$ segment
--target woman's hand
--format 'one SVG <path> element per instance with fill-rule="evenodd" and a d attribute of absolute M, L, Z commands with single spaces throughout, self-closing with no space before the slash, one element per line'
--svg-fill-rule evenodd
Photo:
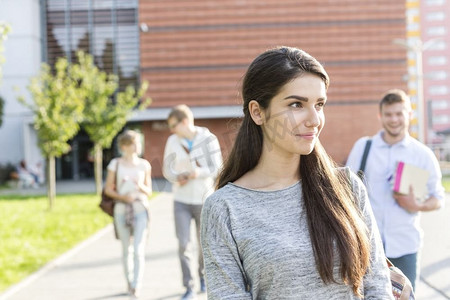
<path fill-rule="evenodd" d="M 125 195 L 122 195 L 120 200 L 125 203 L 129 203 L 127 204 L 134 202 L 134 198 L 135 199 L 132 195 L 132 193 L 129 193 Z"/>

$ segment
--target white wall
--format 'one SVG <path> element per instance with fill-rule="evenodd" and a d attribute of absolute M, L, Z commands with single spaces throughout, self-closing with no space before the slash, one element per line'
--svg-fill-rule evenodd
<path fill-rule="evenodd" d="M 38 74 L 41 62 L 41 52 L 40 5 L 39 0 L 0 0 L 0 20 L 10 24 L 11 30 L 4 44 L 5 50 L 4 55 L 6 60 L 3 66 L 3 78 L 0 84 L 0 95 L 5 99 L 6 103 L 3 118 L 3 124 L 0 128 L 0 140 L 3 146 L 0 150 L 0 163 L 16 163 L 23 159 L 30 165 L 42 160 L 37 144 L 36 134 L 32 126 L 32 113 L 17 101 L 17 96 L 22 95 L 30 99 L 27 89 L 31 78 Z"/>

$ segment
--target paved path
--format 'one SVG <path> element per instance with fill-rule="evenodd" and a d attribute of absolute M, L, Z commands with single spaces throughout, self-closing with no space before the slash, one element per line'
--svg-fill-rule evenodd
<path fill-rule="evenodd" d="M 424 233 L 424 243 L 421 256 L 421 275 L 422 281 L 418 288 L 417 297 L 418 300 L 425 299 L 433 300 L 450 299 L 450 194 L 446 193 L 446 203 L 444 208 L 440 210 L 431 212 L 423 213 L 421 223 Z M 436 296 L 427 297 L 427 293 L 431 293 L 433 290 Z M 425 286 L 425 289 L 421 287 Z M 425 285 L 424 282 L 428 283 Z"/>
<path fill-rule="evenodd" d="M 108 299 L 115 300 L 129 299 L 125 292 L 126 288 L 122 270 L 120 242 L 113 238 L 112 226 L 108 226 L 95 235 L 47 265 L 18 284 L 0 294 L 0 300 L 104 300 Z M 184 291 L 181 282 L 181 273 L 177 253 L 177 242 L 175 236 L 172 207 L 172 197 L 170 193 L 164 192 L 151 201 L 151 212 L 152 216 L 150 238 L 146 255 L 146 267 L 143 288 L 140 299 L 163 300 L 179 299 Z M 450 298 L 450 198 L 447 193 L 446 208 L 437 212 L 423 214 L 422 225 L 425 231 L 425 239 L 422 258 L 422 276 L 428 284 L 421 280 L 418 286 L 417 300 L 445 300 Z M 65 191 L 70 192 L 92 192 L 95 187 L 78 187 L 73 183 L 60 182 L 59 185 L 66 184 Z M 155 189 L 164 190 L 168 188 L 163 182 L 159 182 Z M 206 300 L 206 294 L 198 294 L 198 300 Z M 196 289 L 198 290 L 198 279 Z"/>

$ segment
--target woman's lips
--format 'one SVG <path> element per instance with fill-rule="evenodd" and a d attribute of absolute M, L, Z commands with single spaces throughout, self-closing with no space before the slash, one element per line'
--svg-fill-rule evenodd
<path fill-rule="evenodd" d="M 296 134 L 297 137 L 299 137 L 307 139 L 314 139 L 316 137 L 316 133 L 306 133 L 302 134 Z"/>

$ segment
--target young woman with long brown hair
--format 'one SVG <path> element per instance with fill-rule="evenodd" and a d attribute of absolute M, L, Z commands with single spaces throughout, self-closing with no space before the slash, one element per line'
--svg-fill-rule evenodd
<path fill-rule="evenodd" d="M 296 48 L 280 47 L 263 52 L 250 65 L 244 78 L 242 90 L 244 117 L 233 148 L 218 179 L 217 191 L 207 199 L 203 207 L 201 237 L 205 263 L 208 299 L 392 299 L 389 275 L 382 246 L 364 186 L 353 173 L 349 176 L 345 170 L 337 168 L 317 139 L 325 123 L 324 111 L 329 78 L 321 63 L 305 52 Z"/>

